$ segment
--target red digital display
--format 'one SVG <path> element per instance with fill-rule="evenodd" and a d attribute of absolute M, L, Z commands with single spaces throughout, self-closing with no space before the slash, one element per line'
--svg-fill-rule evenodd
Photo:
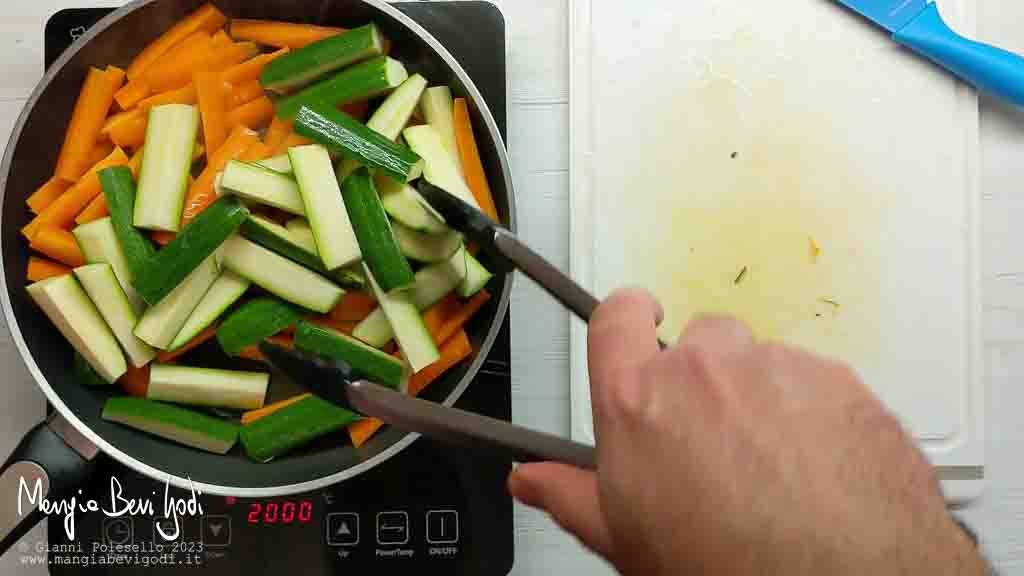
<path fill-rule="evenodd" d="M 262 503 L 252 503 L 247 518 L 249 524 L 289 525 L 297 523 L 305 524 L 311 521 L 313 502 L 309 500 L 293 501 L 289 500 L 281 502 L 274 501 Z"/>

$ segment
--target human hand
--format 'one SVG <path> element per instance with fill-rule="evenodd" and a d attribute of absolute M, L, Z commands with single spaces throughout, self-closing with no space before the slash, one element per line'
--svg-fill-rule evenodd
<path fill-rule="evenodd" d="M 596 473 L 554 463 L 521 464 L 508 480 L 511 493 L 523 503 L 546 510 L 558 523 L 624 573 L 648 576 L 675 574 L 832 574 L 986 574 L 986 565 L 964 532 L 950 519 L 932 468 L 899 424 L 848 367 L 780 344 L 758 343 L 744 325 L 732 319 L 709 317 L 692 321 L 676 346 L 659 352 L 655 332 L 663 312 L 647 292 L 630 290 L 615 293 L 598 308 L 589 324 L 589 366 L 598 460 Z"/>

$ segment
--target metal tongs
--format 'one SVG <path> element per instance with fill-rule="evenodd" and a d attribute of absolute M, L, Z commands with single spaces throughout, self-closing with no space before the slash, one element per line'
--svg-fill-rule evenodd
<path fill-rule="evenodd" d="M 420 180 L 418 189 L 425 202 L 444 218 L 448 226 L 463 233 L 468 240 L 479 246 L 481 250 L 508 270 L 519 270 L 529 277 L 583 321 L 588 322 L 600 301 L 568 276 L 526 245 L 510 231 L 464 200 L 429 182 L 425 178 Z M 659 339 L 659 345 L 663 350 L 668 346 Z"/>
<path fill-rule="evenodd" d="M 463 446 L 477 447 L 504 452 L 517 462 L 555 461 L 587 469 L 596 468 L 595 448 L 559 437 L 514 425 L 508 422 L 410 396 L 400 391 L 356 377 L 351 368 L 345 362 L 264 342 L 258 347 L 271 365 L 297 384 L 302 385 L 321 398 L 362 415 L 375 417 L 397 428 L 426 435 L 437 440 Z"/>

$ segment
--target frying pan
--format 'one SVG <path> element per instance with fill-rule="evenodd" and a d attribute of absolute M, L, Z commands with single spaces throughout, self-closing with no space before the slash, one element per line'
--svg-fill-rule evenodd
<path fill-rule="evenodd" d="M 359 449 L 351 448 L 340 434 L 329 436 L 269 463 L 252 463 L 237 446 L 227 456 L 202 452 L 100 419 L 104 399 L 120 391 L 84 388 L 72 378 L 72 349 L 25 292 L 28 249 L 19 231 L 31 219 L 24 199 L 50 176 L 78 93 L 89 65 L 127 65 L 131 57 L 185 15 L 199 7 L 203 0 L 137 0 L 103 18 L 56 61 L 35 89 L 15 125 L 0 168 L 2 207 L 0 222 L 2 305 L 12 337 L 32 376 L 55 409 L 53 415 L 28 433 L 0 471 L 0 554 L 42 517 L 39 511 L 19 517 L 17 500 L 22 477 L 31 489 L 39 477 L 44 495 L 53 501 L 71 496 L 87 477 L 98 450 L 138 472 L 182 488 L 193 485 L 204 493 L 245 497 L 264 497 L 306 492 L 343 481 L 372 469 L 411 444 L 419 436 L 388 427 Z M 452 55 L 423 28 L 381 0 L 214 0 L 227 16 L 302 22 L 346 27 L 374 20 L 393 43 L 392 54 L 434 84 L 446 84 L 468 101 L 481 155 L 502 221 L 515 230 L 515 206 L 507 155 L 498 128 L 478 90 Z M 451 406 L 476 376 L 498 333 L 508 305 L 512 276 L 498 273 L 487 288 L 497 295 L 467 328 L 475 351 L 474 356 L 430 386 L 424 397 Z M 291 393 L 275 380 L 270 389 L 281 397 Z"/>

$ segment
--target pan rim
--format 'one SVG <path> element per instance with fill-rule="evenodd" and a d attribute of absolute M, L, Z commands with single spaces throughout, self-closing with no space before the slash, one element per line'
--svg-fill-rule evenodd
<path fill-rule="evenodd" d="M 132 470 L 182 489 L 196 488 L 205 494 L 244 497 L 282 496 L 312 491 L 355 477 L 380 465 L 409 446 L 420 437 L 420 433 L 409 433 L 371 458 L 337 472 L 303 482 L 259 487 L 232 486 L 193 481 L 189 478 L 167 473 L 121 451 L 89 427 L 65 403 L 43 374 L 27 346 L 15 313 L 8 288 L 4 258 L 0 250 L 0 304 L 9 330 L 23 364 L 60 416 L 70 423 L 101 451 Z M 470 77 L 455 58 L 433 35 L 405 14 L 381 0 L 355 0 L 387 15 L 419 37 L 452 71 L 463 85 L 469 97 L 480 113 L 489 136 L 495 145 L 507 196 L 509 230 L 516 231 L 516 205 L 507 149 L 490 109 Z M 41 96 L 64 67 L 85 45 L 129 14 L 149 4 L 167 0 L 135 0 L 110 13 L 95 24 L 57 59 L 38 82 L 14 124 L 0 168 L 0 203 L 4 200 L 15 149 L 21 139 L 24 126 Z M 494 319 L 477 355 L 469 368 L 442 404 L 452 407 L 476 377 L 503 325 L 509 305 L 514 275 L 510 273 L 505 276 Z M 0 217 L 0 238 L 5 232 Z"/>

